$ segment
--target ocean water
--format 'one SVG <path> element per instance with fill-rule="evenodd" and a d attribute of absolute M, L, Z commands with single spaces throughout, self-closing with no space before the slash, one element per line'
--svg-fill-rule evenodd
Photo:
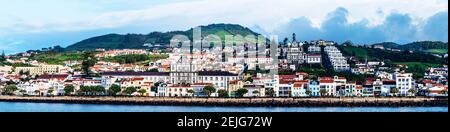
<path fill-rule="evenodd" d="M 0 112 L 448 112 L 448 107 L 220 107 L 188 106 L 150 106 L 128 105 L 109 105 L 87 104 L 71 104 L 49 103 L 22 103 L 4 102 L 0 102 Z"/>

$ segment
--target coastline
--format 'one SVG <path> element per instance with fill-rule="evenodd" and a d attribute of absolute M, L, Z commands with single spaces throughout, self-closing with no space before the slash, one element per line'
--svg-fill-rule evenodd
<path fill-rule="evenodd" d="M 180 98 L 158 97 L 76 97 L 72 96 L 70 97 L 32 97 L 10 96 L 0 96 L 0 102 L 18 102 L 41 103 L 54 103 L 77 104 L 97 104 L 120 105 L 149 105 L 172 106 L 188 106 L 235 107 L 448 107 L 448 97 L 442 98 L 426 98 L 422 97 L 410 98 L 376 98 L 372 97 L 362 98 Z"/>

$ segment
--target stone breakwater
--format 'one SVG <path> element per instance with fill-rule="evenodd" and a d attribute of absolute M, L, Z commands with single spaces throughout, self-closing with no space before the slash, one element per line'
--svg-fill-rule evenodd
<path fill-rule="evenodd" d="M 256 107 L 429 107 L 436 106 L 442 107 L 448 106 L 448 97 L 442 98 L 423 98 L 419 97 L 415 98 L 174 98 L 152 97 L 31 97 L 9 96 L 0 96 L 0 102 L 22 102 L 45 103 L 57 103 L 80 104 L 104 104 L 127 105 L 152 105 L 175 106 L 226 106 L 249 107 L 253 106 Z"/>

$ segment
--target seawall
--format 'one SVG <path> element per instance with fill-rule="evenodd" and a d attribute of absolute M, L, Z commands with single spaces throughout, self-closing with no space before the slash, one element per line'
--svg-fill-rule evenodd
<path fill-rule="evenodd" d="M 146 97 L 31 97 L 9 96 L 0 96 L 0 102 L 22 102 L 45 103 L 57 103 L 80 104 L 103 104 L 126 105 L 152 105 L 175 106 L 227 106 L 248 107 L 252 106 L 257 107 L 434 107 L 432 106 L 441 107 L 448 106 L 448 97 L 442 98 L 426 98 L 422 97 L 412 98 L 338 98 L 180 98 Z"/>

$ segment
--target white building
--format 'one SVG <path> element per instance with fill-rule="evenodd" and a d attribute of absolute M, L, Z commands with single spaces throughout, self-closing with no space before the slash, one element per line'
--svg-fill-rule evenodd
<path fill-rule="evenodd" d="M 306 92 L 308 88 L 308 81 L 303 81 L 299 82 L 295 82 L 293 87 L 292 90 L 292 95 L 290 96 L 295 97 L 306 97 L 309 95 Z"/>
<path fill-rule="evenodd" d="M 315 81 L 311 81 L 308 86 L 308 89 L 311 91 L 311 95 L 309 96 L 316 97 L 320 96 L 320 87 L 319 82 Z"/>
<path fill-rule="evenodd" d="M 329 62 L 331 66 L 332 66 L 334 70 L 339 72 L 340 71 L 348 71 L 350 70 L 350 66 L 347 62 L 347 58 L 345 58 L 341 52 L 334 46 L 326 46 L 324 50 L 325 52 L 328 56 Z"/>
<path fill-rule="evenodd" d="M 394 79 L 396 82 L 396 87 L 399 88 L 399 94 L 402 96 L 408 96 L 409 94 L 409 92 L 408 91 L 413 88 L 415 88 L 414 85 L 413 74 L 411 73 L 397 73 L 394 75 Z"/>
<path fill-rule="evenodd" d="M 322 62 L 322 58 L 321 54 L 308 54 L 306 55 L 306 59 L 305 59 L 307 64 L 321 64 Z"/>
<path fill-rule="evenodd" d="M 321 96 L 332 96 L 336 95 L 336 82 L 335 84 L 334 80 L 320 80 L 320 82 L 319 86 L 322 91 L 322 89 L 326 90 L 327 93 L 324 95 Z"/>

